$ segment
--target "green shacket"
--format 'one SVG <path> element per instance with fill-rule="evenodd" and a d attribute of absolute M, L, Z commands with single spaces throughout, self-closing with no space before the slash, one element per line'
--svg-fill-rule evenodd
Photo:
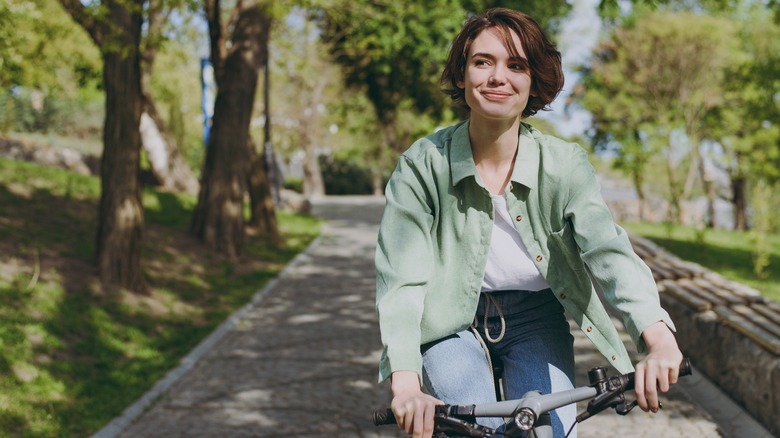
<path fill-rule="evenodd" d="M 475 168 L 466 121 L 419 140 L 403 153 L 386 188 L 386 204 L 379 231 L 375 262 L 377 286 L 376 305 L 383 347 L 378 380 L 385 381 L 394 371 L 407 370 L 422 373 L 421 345 L 464 330 L 472 323 L 476 311 L 490 243 L 494 211 L 490 196 Z M 640 352 L 647 350 L 640 333 L 652 323 L 663 321 L 674 331 L 674 326 L 668 314 L 660 306 L 657 288 L 649 269 L 634 252 L 625 231 L 616 225 L 601 195 L 594 171 L 581 147 L 541 133 L 523 122 L 520 129 L 519 146 L 506 196 L 508 208 L 516 228 L 539 270 L 564 308 L 598 349 L 619 372 L 634 370 L 628 354 L 595 290 L 588 270 L 608 301 L 619 311 L 629 334 Z"/>

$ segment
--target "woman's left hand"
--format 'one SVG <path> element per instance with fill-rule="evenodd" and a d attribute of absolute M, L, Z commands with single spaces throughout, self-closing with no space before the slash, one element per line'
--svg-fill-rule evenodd
<path fill-rule="evenodd" d="M 636 365 L 635 378 L 635 389 L 638 405 L 642 410 L 656 412 L 659 408 L 659 392 L 667 392 L 672 384 L 677 382 L 679 375 L 679 368 L 683 358 L 673 333 L 664 322 L 659 321 L 647 327 L 641 334 L 649 350 L 648 354 Z"/>

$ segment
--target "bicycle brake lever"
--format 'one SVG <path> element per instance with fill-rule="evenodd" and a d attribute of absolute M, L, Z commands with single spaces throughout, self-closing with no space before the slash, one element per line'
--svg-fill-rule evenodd
<path fill-rule="evenodd" d="M 436 422 L 434 430 L 436 432 L 442 432 L 446 434 L 456 433 L 460 435 L 457 436 L 463 436 L 475 438 L 483 438 L 496 432 L 493 429 L 476 424 L 476 423 L 444 415 L 436 415 Z"/>
<path fill-rule="evenodd" d="M 632 409 L 638 405 L 638 401 L 634 400 L 629 403 L 625 403 L 625 401 L 622 402 L 615 406 L 615 411 L 620 415 L 624 416 L 628 414 Z"/>

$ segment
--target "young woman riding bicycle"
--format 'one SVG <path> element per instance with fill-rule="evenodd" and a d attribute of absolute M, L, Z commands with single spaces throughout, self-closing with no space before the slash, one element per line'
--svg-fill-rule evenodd
<path fill-rule="evenodd" d="M 376 258 L 378 315 L 384 348 L 379 371 L 380 381 L 390 378 L 393 397 L 391 407 L 401 428 L 415 437 L 431 437 L 435 404 L 487 403 L 496 400 L 490 362 L 501 361 L 506 398 L 519 398 L 529 390 L 552 392 L 574 387 L 574 361 L 572 339 L 564 311 L 579 324 L 580 328 L 614 367 L 624 374 L 634 367 L 590 279 L 595 280 L 609 302 L 618 310 L 633 341 L 646 356 L 636 365 L 636 396 L 642 410 L 658 410 L 658 393 L 676 382 L 682 357 L 673 334 L 674 325 L 659 303 L 657 290 L 649 269 L 635 254 L 624 230 L 614 223 L 583 148 L 540 132 L 522 120 L 549 106 L 564 85 L 560 55 L 531 16 L 501 7 L 469 19 L 453 42 L 442 77 L 443 90 L 468 111 L 468 119 L 417 141 L 401 156 L 386 189 L 386 205 L 379 232 Z M 564 435 L 563 424 L 572 424 L 575 406 L 554 411 L 553 428 L 556 438 Z"/>

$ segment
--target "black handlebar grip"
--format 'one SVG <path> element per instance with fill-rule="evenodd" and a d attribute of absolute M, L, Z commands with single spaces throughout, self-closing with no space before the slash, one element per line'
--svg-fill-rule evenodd
<path fill-rule="evenodd" d="M 393 413 L 391 409 L 387 408 L 385 409 L 381 409 L 373 411 L 373 422 L 375 426 L 390 425 L 396 424 L 396 420 Z"/>
<path fill-rule="evenodd" d="M 689 357 L 684 357 L 680 365 L 679 376 L 685 376 L 692 375 L 692 365 Z"/>

